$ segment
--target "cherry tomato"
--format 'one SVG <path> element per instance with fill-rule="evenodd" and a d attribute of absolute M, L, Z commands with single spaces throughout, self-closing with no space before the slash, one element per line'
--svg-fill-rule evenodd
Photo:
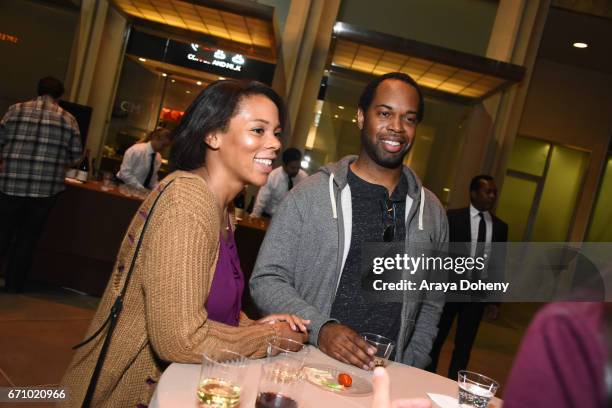
<path fill-rule="evenodd" d="M 338 383 L 348 388 L 349 387 L 351 387 L 352 383 L 352 379 L 350 375 L 345 373 L 342 373 L 338 375 Z"/>

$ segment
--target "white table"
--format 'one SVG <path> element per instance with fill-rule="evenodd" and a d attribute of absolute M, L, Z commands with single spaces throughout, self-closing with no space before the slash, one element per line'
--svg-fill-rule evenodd
<path fill-rule="evenodd" d="M 173 363 L 164 372 L 161 377 L 149 406 L 151 408 L 198 408 L 196 390 L 200 372 L 200 366 L 195 364 L 183 364 Z M 387 368 L 391 379 L 391 399 L 402 398 L 427 398 L 427 393 L 436 393 L 457 397 L 457 383 L 446 378 L 420 369 L 397 363 L 390 363 Z M 371 407 L 372 396 L 356 397 L 346 397 L 323 390 L 305 381 L 303 392 L 303 397 L 300 403 L 300 408 L 347 407 Z M 260 372 L 260 362 L 256 360 L 250 366 L 246 377 L 248 382 L 242 386 L 241 407 L 254 407 Z M 370 376 L 372 374 L 344 364 L 326 355 L 310 345 L 310 351 L 306 361 L 309 363 L 328 364 L 336 366 L 349 373 L 356 373 L 362 376 Z M 496 399 L 489 407 L 500 407 L 500 401 Z"/>

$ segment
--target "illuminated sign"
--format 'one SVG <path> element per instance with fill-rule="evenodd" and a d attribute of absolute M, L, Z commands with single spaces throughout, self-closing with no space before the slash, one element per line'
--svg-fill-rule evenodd
<path fill-rule="evenodd" d="M 249 57 L 241 53 L 231 51 L 216 44 L 194 43 L 190 42 L 186 43 L 149 34 L 134 29 L 130 34 L 130 38 L 127 46 L 126 53 L 137 58 L 145 58 L 152 61 L 159 61 L 169 64 L 205 72 L 222 77 L 257 80 L 270 84 L 274 74 L 275 65 L 264 61 Z"/>
<path fill-rule="evenodd" d="M 0 41 L 10 42 L 16 44 L 19 42 L 19 38 L 17 36 L 13 36 L 5 33 L 1 33 L 0 31 Z"/>
<path fill-rule="evenodd" d="M 191 42 L 190 47 L 196 53 L 190 52 L 187 53 L 187 59 L 189 60 L 230 70 L 237 72 L 241 72 L 243 66 L 246 62 L 245 58 L 240 54 L 232 54 L 220 49 L 217 49 L 213 52 L 205 48 L 201 49 L 199 45 Z M 230 62 L 226 61 L 231 54 Z M 212 52 L 212 58 L 209 56 Z"/>

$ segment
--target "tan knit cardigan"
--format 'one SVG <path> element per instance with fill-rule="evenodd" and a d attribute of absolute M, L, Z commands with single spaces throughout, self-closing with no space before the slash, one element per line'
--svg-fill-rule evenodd
<path fill-rule="evenodd" d="M 171 362 L 188 363 L 201 363 L 202 352 L 228 348 L 252 357 L 264 356 L 267 341 L 276 334 L 272 325 L 256 325 L 243 314 L 238 328 L 206 319 L 207 313 L 204 307 L 215 271 L 219 249 L 220 216 L 214 196 L 201 177 L 185 172 L 175 172 L 164 179 L 157 189 L 148 196 L 133 219 L 123 240 L 112 275 L 93 320 L 87 332 L 87 337 L 100 327 L 109 314 L 113 302 L 120 292 L 145 220 L 158 193 L 172 180 L 176 180 L 163 193 L 151 216 L 124 301 L 123 309 L 118 320 L 95 393 L 92 406 L 126 408 L 148 403 L 163 369 Z M 102 335 L 76 352 L 61 384 L 70 390 L 70 401 L 63 406 L 80 407 L 100 351 L 103 340 Z"/>

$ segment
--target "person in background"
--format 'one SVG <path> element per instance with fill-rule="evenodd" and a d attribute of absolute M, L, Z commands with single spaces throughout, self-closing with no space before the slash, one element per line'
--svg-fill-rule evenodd
<path fill-rule="evenodd" d="M 279 138 L 285 115 L 282 100 L 272 89 L 258 82 L 224 80 L 211 83 L 195 98 L 174 132 L 170 161 L 173 170 L 144 201 L 131 222 L 120 248 L 114 270 L 86 336 L 91 336 L 104 322 L 122 288 L 144 226 L 148 222 L 105 361 L 93 395 L 91 407 L 135 407 L 148 404 L 154 391 L 154 386 L 166 366 L 172 362 L 199 364 L 205 351 L 213 355 L 221 349 L 229 349 L 254 358 L 266 356 L 267 343 L 276 336 L 305 342 L 308 321 L 286 314 L 271 315 L 256 321 L 251 320 L 241 311 L 244 280 L 234 238 L 234 231 L 228 206 L 246 184 L 261 186 L 266 182 L 280 146 Z M 78 349 L 62 381 L 62 386 L 69 390 L 70 398 L 66 405 L 80 408 L 104 341 L 97 338 Z"/>
<path fill-rule="evenodd" d="M 274 215 L 276 209 L 287 193 L 296 185 L 305 179 L 308 175 L 301 167 L 302 154 L 298 149 L 290 148 L 284 151 L 282 157 L 283 165 L 272 171 L 266 184 L 259 190 L 253 211 L 250 216 L 257 218 L 263 217 L 270 218 Z"/>
<path fill-rule="evenodd" d="M 488 175 L 477 175 L 470 182 L 470 206 L 464 208 L 447 210 L 450 242 L 459 243 L 468 243 L 471 257 L 484 255 L 485 248 L 490 247 L 491 242 L 506 242 L 508 237 L 508 225 L 490 212 L 497 200 L 497 188 L 493 178 Z M 457 329 L 454 341 L 454 348 L 448 372 L 448 379 L 457 380 L 458 371 L 467 369 L 471 352 L 485 308 L 487 308 L 489 317 L 497 319 L 499 305 L 476 301 L 470 302 L 446 302 L 439 324 L 439 331 L 431 353 L 432 361 L 427 370 L 436 373 L 440 352 L 450 330 L 454 320 L 457 316 Z M 490 262 L 496 262 L 498 256 L 487 255 Z M 478 276 L 478 278 L 489 278 L 489 280 L 498 280 L 493 277 Z M 490 268 L 492 274 L 496 268 Z M 471 278 L 476 281 L 476 275 Z"/>
<path fill-rule="evenodd" d="M 124 154 L 120 169 L 115 176 L 129 186 L 144 189 L 151 189 L 155 188 L 158 182 L 158 172 L 162 162 L 161 152 L 171 144 L 171 130 L 163 128 L 158 128 L 150 133 L 145 142 L 137 143 L 131 146 Z"/>
<path fill-rule="evenodd" d="M 38 97 L 29 101 L 12 105 L 0 121 L 0 218 L 2 225 L 0 229 L 0 258 L 8 252 L 8 266 L 5 279 L 5 291 L 15 293 L 23 291 L 38 241 L 48 215 L 59 193 L 65 189 L 64 179 L 67 168 L 77 163 L 82 154 L 82 144 L 78 124 L 73 116 L 57 104 L 64 91 L 63 83 L 54 77 L 44 77 L 38 83 Z"/>
<path fill-rule="evenodd" d="M 348 156 L 324 167 L 289 193 L 279 206 L 265 236 L 250 282 L 251 292 L 257 306 L 267 314 L 284 310 L 311 320 L 308 341 L 333 358 L 366 369 L 374 368 L 374 350 L 358 333 L 372 332 L 396 341 L 394 361 L 422 368 L 430 363 L 429 353 L 437 332 L 437 326 L 443 304 L 431 290 L 417 293 L 421 302 L 412 301 L 406 296 L 403 302 L 369 302 L 362 292 L 361 261 L 362 248 L 369 242 L 399 242 L 409 256 L 421 256 L 421 249 L 411 243 L 427 242 L 445 250 L 448 239 L 448 225 L 444 209 L 434 194 L 423 187 L 416 174 L 402 163 L 415 141 L 417 127 L 423 116 L 425 102 L 415 80 L 405 73 L 389 73 L 375 79 L 365 87 L 358 102 L 357 125 L 360 130 L 361 148 L 359 156 Z"/>
<path fill-rule="evenodd" d="M 539 311 L 525 334 L 513 364 L 504 392 L 504 408 L 549 408 L 576 408 L 580 407 L 599 408 L 608 408 L 612 406 L 612 361 L 610 352 L 612 345 L 612 306 L 608 303 L 586 302 L 560 302 L 547 305 Z"/>

